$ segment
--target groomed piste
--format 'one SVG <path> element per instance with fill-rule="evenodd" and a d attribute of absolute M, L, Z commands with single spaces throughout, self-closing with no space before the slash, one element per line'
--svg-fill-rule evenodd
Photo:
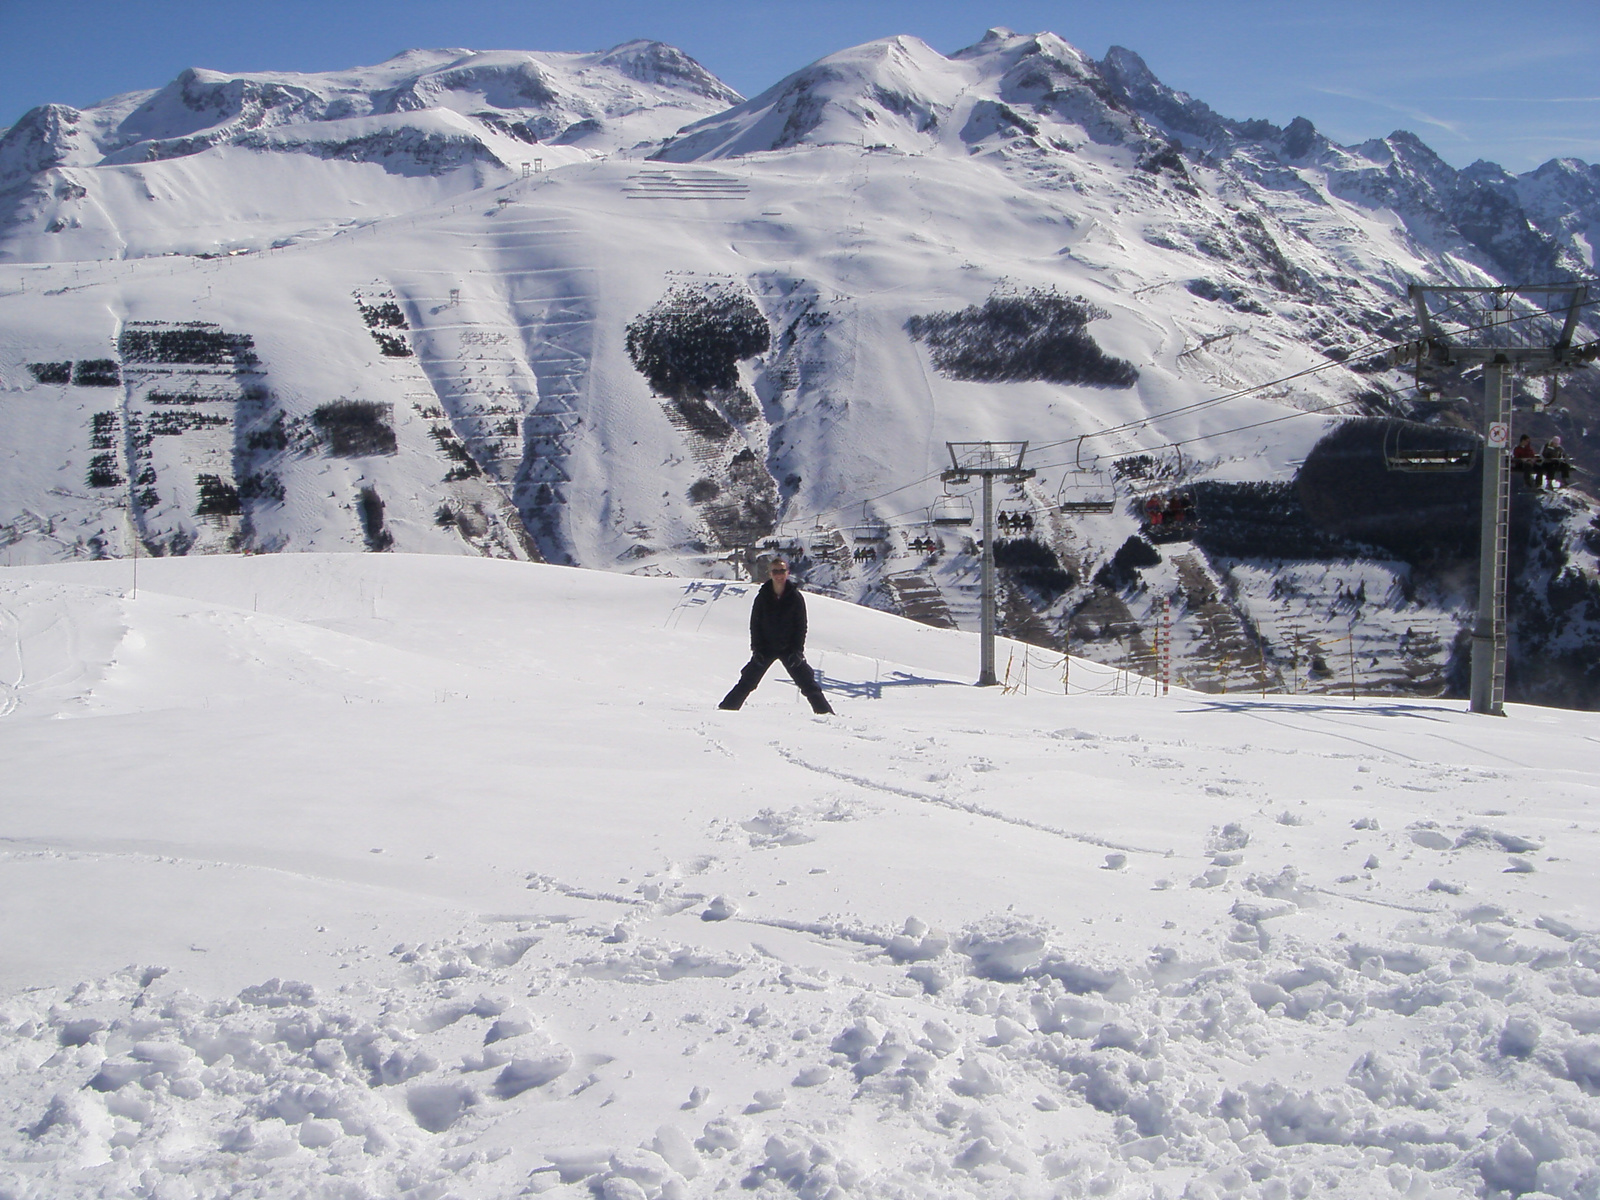
<path fill-rule="evenodd" d="M 975 689 L 976 638 L 812 596 L 809 654 L 839 715 L 817 719 L 777 671 L 737 714 L 714 710 L 743 661 L 750 587 L 441 556 L 311 554 L 139 561 L 91 563 L 0 571 L 0 1194 L 11 1200 L 72 1196 L 425 1198 L 934 1197 L 1590 1197 L 1600 1184 L 1600 967 L 1594 714 L 1510 705 L 1506 719 L 1469 716 L 1463 703 L 1131 691 L 1127 678 L 1076 660 L 1067 679 L 1034 667 L 1027 690 Z"/>

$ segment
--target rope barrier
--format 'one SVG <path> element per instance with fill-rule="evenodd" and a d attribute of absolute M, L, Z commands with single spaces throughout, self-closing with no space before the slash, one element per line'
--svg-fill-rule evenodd
<path fill-rule="evenodd" d="M 1193 677 L 1179 670 L 1169 608 L 1153 618 L 1152 643 L 1144 650 L 1131 649 L 1114 664 L 1086 660 L 1084 664 L 1111 674 L 1097 683 L 1073 685 L 1071 653 L 1049 653 L 1025 643 L 1012 644 L 1001 682 L 1003 695 L 1028 695 L 1034 685 L 1033 674 L 1043 672 L 1059 679 L 1062 696 L 1099 696 L 1140 695 L 1148 682 L 1154 696 L 1169 696 L 1171 685 L 1194 688 Z M 1357 698 L 1360 688 L 1356 665 L 1356 642 L 1383 640 L 1354 631 L 1338 637 L 1304 635 L 1296 628 L 1285 642 L 1290 654 L 1287 664 L 1296 668 L 1287 685 L 1259 645 L 1249 654 L 1231 654 L 1220 648 L 1214 657 L 1201 653 L 1192 659 L 1220 682 L 1220 694 L 1230 694 L 1229 682 L 1236 676 L 1245 681 L 1256 678 L 1263 694 L 1331 694 L 1348 687 L 1351 698 Z M 1332 656 L 1342 647 L 1348 651 L 1348 684 L 1336 681 L 1337 671 L 1330 669 L 1306 676 L 1326 678 L 1327 686 L 1302 693 L 1298 664 Z M 1146 630 L 1137 625 L 1125 625 L 1117 641 L 1136 642 Z"/>

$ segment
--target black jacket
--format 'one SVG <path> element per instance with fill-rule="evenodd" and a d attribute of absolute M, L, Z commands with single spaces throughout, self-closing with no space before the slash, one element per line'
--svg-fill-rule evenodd
<path fill-rule="evenodd" d="M 798 585 L 792 581 L 788 582 L 781 596 L 776 593 L 769 579 L 761 587 L 752 605 L 750 623 L 752 654 L 779 659 L 803 652 L 807 630 L 807 620 L 805 604 Z"/>

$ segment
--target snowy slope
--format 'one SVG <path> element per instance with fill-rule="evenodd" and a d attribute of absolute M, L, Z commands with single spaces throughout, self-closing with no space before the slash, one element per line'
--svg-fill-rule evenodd
<path fill-rule="evenodd" d="M 636 1196 L 1232 1196 L 1589 1196 L 1600 1172 L 1596 1079 L 1600 917 L 1592 886 L 1595 717 L 1512 706 L 1507 720 L 1472 718 L 1455 703 L 1130 694 L 1132 681 L 1077 660 L 1068 691 L 1037 653 L 1028 691 L 974 690 L 975 639 L 813 596 L 811 651 L 841 715 L 814 720 L 787 683 L 772 678 L 737 715 L 712 708 L 743 660 L 746 588 L 442 556 L 310 554 L 141 561 L 89 563 L 0 572 L 5 803 L 0 809 L 0 1147 L 0 1185 L 9 1195 Z"/>
<path fill-rule="evenodd" d="M 430 50 L 336 76 L 191 77 L 69 117 L 41 110 L 5 135 L 21 216 L 0 239 L 0 537 L 10 563 L 155 552 L 385 550 L 527 558 L 639 573 L 746 576 L 752 550 L 774 539 L 808 558 L 815 583 L 844 598 L 909 612 L 905 595 L 934 595 L 937 620 L 975 623 L 973 531 L 931 526 L 947 439 L 1029 439 L 1040 479 L 1002 503 L 1041 515 L 1039 534 L 1074 584 L 1048 602 L 1017 595 L 1012 626 L 1055 641 L 1089 603 L 1101 630 L 1142 629 L 1094 648 L 1108 659 L 1145 655 L 1163 595 L 1215 593 L 1225 613 L 1180 612 L 1177 642 L 1232 659 L 1188 674 L 1235 673 L 1251 653 L 1271 687 L 1289 686 L 1292 664 L 1266 657 L 1311 636 L 1318 658 L 1349 635 L 1386 668 L 1401 644 L 1431 646 L 1413 666 L 1436 691 L 1470 598 L 1462 586 L 1418 587 L 1404 564 L 1317 563 L 1292 612 L 1279 613 L 1274 564 L 1168 559 L 1132 595 L 1098 596 L 1093 578 L 1138 526 L 1139 492 L 1207 482 L 1285 481 L 1341 416 L 1404 409 L 1410 383 L 1365 358 L 1409 330 L 1405 285 L 1418 278 L 1482 284 L 1584 265 L 1593 195 L 1581 163 L 1512 183 L 1450 168 L 1405 133 L 1360 148 L 1335 147 L 1308 125 L 1233 121 L 1162 85 L 1125 49 L 1097 64 L 1057 37 L 998 31 L 948 57 L 909 37 L 842 50 L 743 103 L 671 48 L 635 42 L 598 57 Z M 959 324 L 1015 299 L 1081 306 L 1082 338 L 1131 385 L 1037 371 L 961 378 L 912 327 L 945 314 Z M 672 396 L 652 387 L 628 348 L 630 328 L 709 295 L 746 308 L 766 330 L 765 347 L 725 365 L 734 386 Z M 1581 575 L 1592 508 L 1570 498 L 1551 520 Z M 1111 514 L 1050 515 L 1056 499 L 1114 498 Z M 1147 478 L 1112 478 L 1113 464 L 1146 452 L 1155 457 Z M 1287 378 L 1222 405 L 1191 406 Z M 1560 426 L 1583 454 L 1584 423 Z"/>

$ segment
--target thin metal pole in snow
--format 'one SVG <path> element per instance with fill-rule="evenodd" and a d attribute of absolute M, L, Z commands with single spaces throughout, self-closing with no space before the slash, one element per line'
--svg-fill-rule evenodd
<path fill-rule="evenodd" d="M 1161 653 L 1160 658 L 1162 677 L 1162 696 L 1169 695 L 1171 670 L 1171 622 L 1170 597 L 1163 597 L 1160 635 Z"/>
<path fill-rule="evenodd" d="M 993 475 L 985 471 L 982 477 L 982 495 L 983 515 L 982 522 L 983 544 L 981 559 L 980 638 L 980 669 L 978 686 L 991 686 L 997 683 L 994 659 L 995 614 L 994 548 L 993 543 Z"/>

